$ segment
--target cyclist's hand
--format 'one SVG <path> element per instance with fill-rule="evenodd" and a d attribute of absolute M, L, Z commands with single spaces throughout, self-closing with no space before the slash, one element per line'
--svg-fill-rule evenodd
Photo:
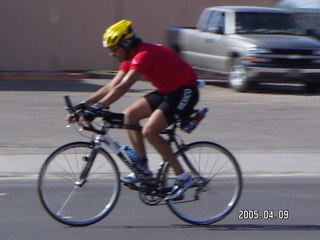
<path fill-rule="evenodd" d="M 78 121 L 78 115 L 77 117 L 76 113 L 72 112 L 70 113 L 68 113 L 66 117 L 67 122 L 70 123 L 74 123 Z"/>
<path fill-rule="evenodd" d="M 81 102 L 81 103 L 73 107 L 74 108 L 67 110 L 69 111 L 66 117 L 67 122 L 70 123 L 74 123 L 78 121 L 79 119 L 79 113 L 84 111 L 86 108 L 86 104 L 85 102 Z"/>
<path fill-rule="evenodd" d="M 85 121 L 83 122 L 89 123 L 94 120 L 101 111 L 103 106 L 102 103 L 99 102 L 95 104 L 91 106 L 91 107 L 84 111 L 83 115 L 81 119 L 81 121 Z"/>

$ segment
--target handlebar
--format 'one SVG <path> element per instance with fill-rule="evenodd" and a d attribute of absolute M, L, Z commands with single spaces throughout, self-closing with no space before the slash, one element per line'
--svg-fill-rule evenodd
<path fill-rule="evenodd" d="M 75 112 L 73 110 L 73 105 L 69 96 L 67 95 L 65 96 L 64 97 L 66 108 L 66 110 L 71 113 Z"/>
<path fill-rule="evenodd" d="M 75 114 L 75 118 L 78 120 L 81 116 L 83 116 L 86 110 L 90 110 L 91 105 L 84 104 L 80 104 L 76 106 L 73 105 L 71 100 L 69 96 L 67 94 L 64 98 L 66 109 L 69 113 Z M 108 110 L 104 109 L 103 109 L 97 113 L 97 117 L 101 117 L 105 121 L 106 121 L 111 124 L 115 124 L 122 125 L 123 123 L 124 118 L 124 114 L 120 113 L 114 113 Z M 85 130 L 94 132 L 98 134 L 105 134 L 105 131 L 95 128 L 91 123 L 89 124 L 85 124 L 78 121 L 77 121 L 80 126 Z"/>
<path fill-rule="evenodd" d="M 92 110 L 91 106 L 83 103 L 73 106 L 72 102 L 69 96 L 67 94 L 64 98 L 66 109 L 69 113 L 74 114 L 78 124 L 85 130 L 93 132 L 97 134 L 101 134 L 102 135 L 106 134 L 106 133 L 105 129 L 101 128 L 102 129 L 98 129 L 91 124 L 92 123 L 84 124 L 83 122 L 79 122 L 80 117 L 84 115 L 85 111 L 88 110 L 88 111 Z M 110 111 L 106 109 L 99 110 L 101 111 L 96 112 L 96 117 L 99 117 L 110 124 L 109 128 L 119 128 L 135 130 L 141 130 L 141 126 L 129 125 L 124 124 L 124 114 L 120 113 L 115 113 Z M 174 129 L 178 126 L 183 127 L 182 126 L 183 122 L 179 120 L 172 125 L 171 129 L 169 128 L 163 131 L 163 133 L 166 133 L 174 131 Z M 180 123 L 180 125 L 177 125 L 177 123 Z"/>

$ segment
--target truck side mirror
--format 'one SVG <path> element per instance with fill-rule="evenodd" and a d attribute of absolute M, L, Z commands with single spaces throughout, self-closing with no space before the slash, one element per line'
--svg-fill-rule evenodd
<path fill-rule="evenodd" d="M 220 26 L 215 26 L 213 27 L 209 27 L 207 30 L 208 32 L 213 33 L 220 34 L 224 34 L 224 28 Z"/>
<path fill-rule="evenodd" d="M 306 31 L 306 35 L 309 36 L 315 36 L 316 34 L 315 30 L 313 29 L 307 29 Z"/>

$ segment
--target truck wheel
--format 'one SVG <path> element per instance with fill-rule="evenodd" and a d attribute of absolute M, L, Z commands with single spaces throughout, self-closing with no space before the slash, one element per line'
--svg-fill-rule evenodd
<path fill-rule="evenodd" d="M 320 83 L 312 83 L 314 82 L 310 83 L 311 82 L 305 84 L 305 88 L 308 93 L 318 93 L 320 89 Z"/>
<path fill-rule="evenodd" d="M 250 85 L 248 81 L 247 76 L 246 70 L 242 63 L 240 59 L 237 58 L 233 60 L 231 66 L 228 79 L 228 83 L 229 87 L 235 90 L 240 92 L 244 92 L 248 90 Z"/>

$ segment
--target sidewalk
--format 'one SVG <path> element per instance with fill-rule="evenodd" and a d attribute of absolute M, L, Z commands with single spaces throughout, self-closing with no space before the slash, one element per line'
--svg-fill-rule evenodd
<path fill-rule="evenodd" d="M 274 154 L 253 154 L 233 153 L 238 160 L 244 177 L 257 176 L 320 176 L 320 154 Z M 43 154 L 39 154 L 37 155 L 0 155 L 0 178 L 13 177 L 21 178 L 22 177 L 29 177 L 36 178 L 43 163 L 48 156 Z M 150 162 L 150 168 L 154 171 L 156 171 L 161 161 L 158 154 L 150 154 L 148 159 L 152 159 Z M 125 174 L 129 172 L 128 168 L 121 163 L 116 159 L 121 171 Z"/>

